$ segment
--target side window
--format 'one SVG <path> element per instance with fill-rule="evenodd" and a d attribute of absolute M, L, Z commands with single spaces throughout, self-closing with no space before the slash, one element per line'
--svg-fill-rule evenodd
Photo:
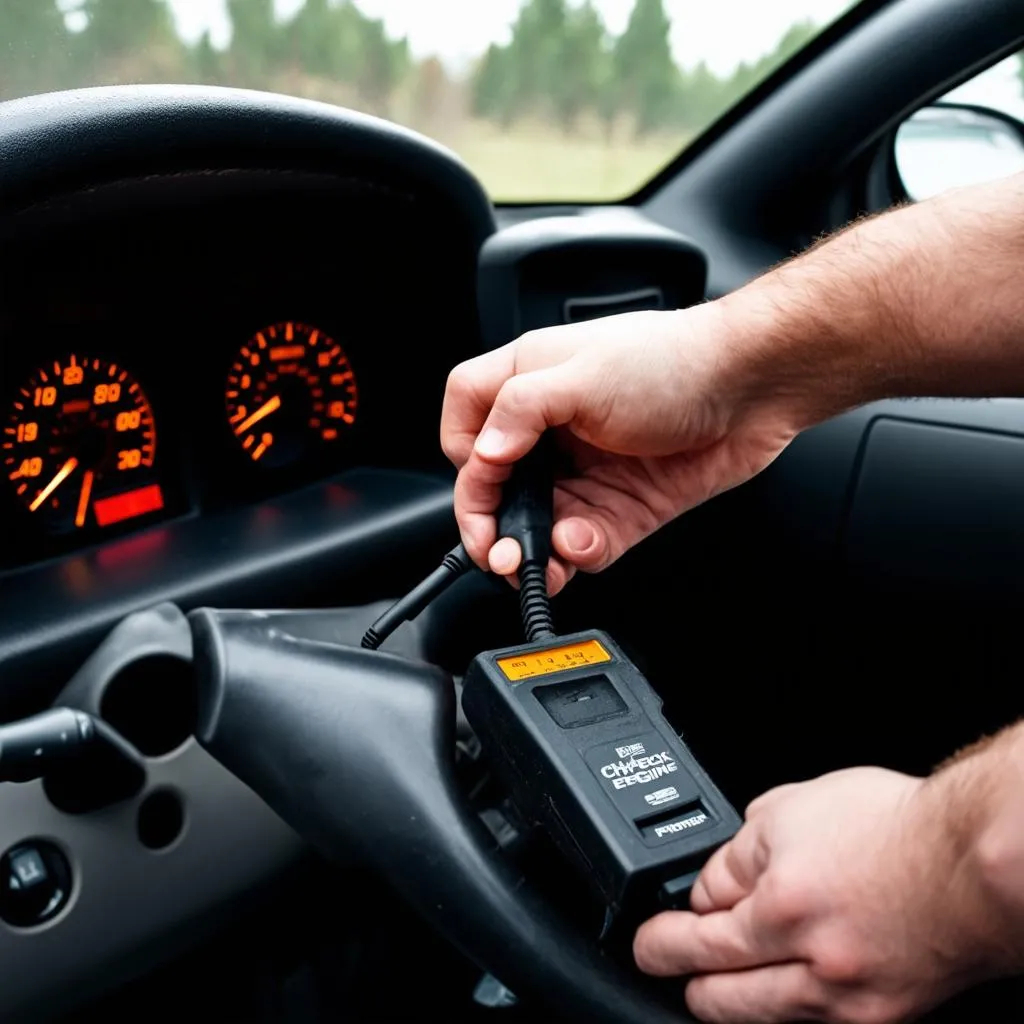
<path fill-rule="evenodd" d="M 990 68 L 953 90 L 931 105 L 916 112 L 897 131 L 895 149 L 896 166 L 907 194 L 912 200 L 922 200 L 950 189 L 1006 176 L 1024 170 L 1024 55 L 1024 50 Z"/>

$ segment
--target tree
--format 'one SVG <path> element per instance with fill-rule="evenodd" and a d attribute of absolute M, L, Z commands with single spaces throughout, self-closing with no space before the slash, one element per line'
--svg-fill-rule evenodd
<path fill-rule="evenodd" d="M 664 124 L 672 109 L 678 86 L 678 72 L 672 56 L 669 36 L 671 23 L 661 0 L 636 0 L 625 31 L 615 44 L 613 55 L 616 81 L 622 104 L 634 116 L 637 133 L 644 134 Z"/>
<path fill-rule="evenodd" d="M 305 0 L 304 5 L 299 9 L 287 30 L 291 45 L 289 49 L 291 58 L 297 61 L 301 70 L 308 74 L 327 76 L 338 69 L 338 51 L 341 34 L 327 0 Z"/>
<path fill-rule="evenodd" d="M 213 45 L 208 31 L 204 31 L 196 42 L 190 54 L 190 62 L 196 79 L 200 82 L 207 84 L 217 84 L 222 78 L 222 56 Z"/>
<path fill-rule="evenodd" d="M 758 81 L 763 80 L 789 60 L 818 34 L 818 28 L 812 20 L 805 19 L 792 25 L 784 34 L 774 50 L 759 60 L 754 66 L 754 72 Z"/>
<path fill-rule="evenodd" d="M 76 80 L 80 83 L 114 84 L 147 81 L 176 81 L 185 76 L 189 55 L 178 35 L 166 0 L 84 0 L 79 9 L 85 17 L 85 29 L 74 39 Z"/>
<path fill-rule="evenodd" d="M 279 67 L 282 54 L 282 43 L 274 12 L 274 0 L 227 0 L 227 8 L 232 27 L 231 41 L 228 52 L 228 61 L 232 83 L 255 87 L 267 87 L 274 72 Z"/>
<path fill-rule="evenodd" d="M 550 113 L 552 99 L 562 68 L 559 61 L 561 45 L 565 36 L 567 21 L 567 9 L 565 0 L 526 0 L 513 28 L 510 46 L 512 70 L 515 87 L 517 114 L 529 112 Z"/>
<path fill-rule="evenodd" d="M 689 131 L 698 131 L 713 122 L 729 104 L 724 83 L 710 69 L 705 62 L 701 62 L 696 67 L 682 74 L 678 107 L 678 124 Z"/>
<path fill-rule="evenodd" d="M 388 39 L 383 21 L 368 18 L 349 0 L 306 0 L 289 23 L 267 32 L 266 14 L 260 20 L 260 33 L 273 40 L 271 50 L 264 53 L 268 65 L 352 87 L 364 105 L 380 113 L 386 113 L 395 90 L 411 68 L 406 39 Z"/>
<path fill-rule="evenodd" d="M 472 83 L 472 108 L 478 115 L 493 118 L 507 128 L 517 118 L 531 114 L 556 121 L 567 131 L 572 130 L 581 114 L 587 109 L 600 110 L 610 78 L 610 56 L 604 23 L 590 0 L 571 9 L 565 0 L 526 0 L 513 26 L 511 41 L 505 46 L 491 44 L 476 69 Z M 614 110 L 610 110 L 609 118 L 614 121 Z"/>
<path fill-rule="evenodd" d="M 1019 65 L 1018 72 L 1022 87 L 1022 91 L 1024 91 L 1024 51 L 1018 54 Z"/>
<path fill-rule="evenodd" d="M 476 68 L 471 85 L 471 100 L 473 112 L 479 116 L 495 120 L 504 128 L 508 128 L 515 118 L 517 111 L 516 83 L 510 47 L 491 44 Z"/>
<path fill-rule="evenodd" d="M 553 70 L 557 69 L 557 73 L 552 75 L 551 100 L 557 117 L 564 131 L 572 131 L 581 113 L 586 109 L 599 107 L 602 91 L 607 89 L 609 76 L 607 70 L 610 56 L 606 46 L 606 30 L 602 19 L 589 0 L 585 0 L 582 6 L 569 12 L 564 27 L 564 33 Z"/>
<path fill-rule="evenodd" d="M 143 54 L 154 46 L 180 46 L 169 10 L 164 0 L 85 0 L 82 9 L 88 19 L 81 40 L 99 57 L 104 58 Z"/>
<path fill-rule="evenodd" d="M 811 20 L 803 20 L 792 25 L 781 38 L 775 48 L 753 64 L 741 63 L 730 78 L 723 83 L 722 98 L 720 113 L 730 107 L 785 63 L 809 42 L 819 32 L 816 26 Z"/>
<path fill-rule="evenodd" d="M 491 45 L 478 66 L 472 89 L 474 110 L 497 118 L 505 127 L 528 112 L 551 116 L 557 104 L 555 99 L 562 73 L 561 50 L 565 40 L 569 12 L 565 0 L 526 0 L 512 28 L 511 40 L 506 47 Z"/>
<path fill-rule="evenodd" d="M 304 73 L 351 84 L 357 79 L 360 60 L 359 50 L 365 17 L 350 3 L 333 4 L 326 0 L 307 0 L 284 31 L 288 41 L 287 48 L 291 62 Z"/>
<path fill-rule="evenodd" d="M 68 62 L 69 37 L 64 24 L 63 17 L 54 0 L 4 0 L 0 12 L 0 46 L 2 50 L 0 61 L 0 97 L 9 98 L 55 89 L 66 83 L 63 72 Z"/>
<path fill-rule="evenodd" d="M 360 14 L 361 21 L 359 34 L 358 67 L 355 83 L 360 96 L 366 105 L 375 112 L 383 115 L 387 115 L 391 97 L 396 87 L 410 69 L 410 63 L 407 39 L 392 40 L 387 37 L 383 21 L 365 18 Z"/>

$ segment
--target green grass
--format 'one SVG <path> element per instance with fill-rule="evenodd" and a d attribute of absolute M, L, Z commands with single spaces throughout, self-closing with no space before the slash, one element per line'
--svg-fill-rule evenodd
<path fill-rule="evenodd" d="M 480 178 L 493 199 L 500 202 L 615 200 L 629 196 L 650 179 L 684 147 L 686 139 L 679 136 L 661 136 L 637 140 L 619 137 L 608 142 L 596 134 L 564 135 L 549 127 L 533 126 L 515 126 L 507 132 L 485 123 L 473 122 L 447 142 Z"/>

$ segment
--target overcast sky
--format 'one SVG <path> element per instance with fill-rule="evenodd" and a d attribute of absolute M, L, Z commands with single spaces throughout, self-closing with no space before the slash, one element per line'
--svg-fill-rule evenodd
<path fill-rule="evenodd" d="M 808 17 L 820 24 L 826 24 L 851 5 L 847 0 L 664 0 L 673 22 L 673 47 L 677 61 L 690 66 L 703 59 L 718 73 L 729 72 L 742 60 L 753 60 L 772 49 L 791 23 Z M 357 6 L 371 16 L 383 18 L 391 35 L 406 36 L 416 57 L 437 55 L 456 71 L 481 54 L 491 42 L 505 42 L 522 0 L 357 0 Z M 223 0 L 170 0 L 181 33 L 190 40 L 209 28 L 215 44 L 225 45 L 230 31 Z M 633 5 L 633 0 L 593 0 L 613 34 L 622 31 Z M 302 5 L 304 0 L 275 0 L 279 15 L 286 16 Z"/>
<path fill-rule="evenodd" d="M 797 21 L 808 18 L 823 27 L 852 5 L 850 0 L 664 0 L 672 21 L 672 45 L 677 62 L 690 67 L 704 59 L 717 74 L 729 74 L 740 61 L 752 61 L 773 49 L 788 27 Z M 493 42 L 504 42 L 523 0 L 355 0 L 366 14 L 384 19 L 390 35 L 407 37 L 415 57 L 438 56 L 453 70 L 462 71 Z M 1017 77 L 1015 60 L 1000 64 L 959 90 L 956 99 L 999 107 L 1024 119 L 1024 99 Z M 181 34 L 190 41 L 209 30 L 216 46 L 226 46 L 230 32 L 224 0 L 169 0 Z M 613 34 L 622 31 L 635 0 L 593 0 Z M 304 0 L 274 0 L 280 17 L 287 17 L 303 5 Z M 914 59 L 911 47 L 907 59 Z"/>

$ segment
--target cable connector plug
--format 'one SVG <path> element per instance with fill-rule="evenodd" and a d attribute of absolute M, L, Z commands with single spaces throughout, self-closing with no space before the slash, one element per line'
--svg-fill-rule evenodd
<path fill-rule="evenodd" d="M 440 566 L 410 592 L 393 605 L 368 628 L 361 641 L 363 649 L 376 650 L 403 623 L 414 618 L 455 581 L 473 568 L 473 564 L 461 543 L 445 556 Z"/>

